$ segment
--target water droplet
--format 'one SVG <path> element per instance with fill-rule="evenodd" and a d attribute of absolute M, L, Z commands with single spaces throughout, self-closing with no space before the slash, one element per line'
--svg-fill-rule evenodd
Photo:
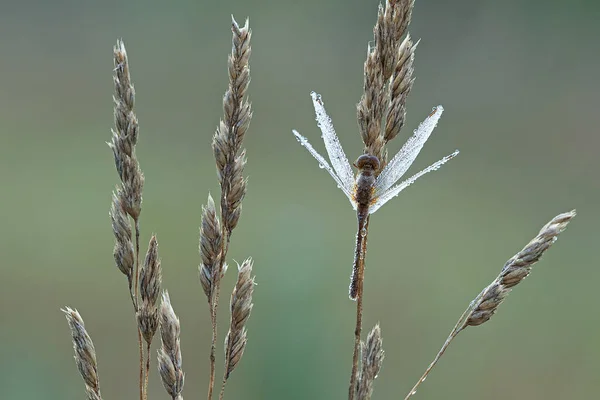
<path fill-rule="evenodd" d="M 361 234 L 361 236 L 365 237 L 367 234 L 367 229 L 363 227 L 360 232 Z"/>
<path fill-rule="evenodd" d="M 322 164 L 319 164 L 319 168 L 323 169 L 326 167 Z"/>

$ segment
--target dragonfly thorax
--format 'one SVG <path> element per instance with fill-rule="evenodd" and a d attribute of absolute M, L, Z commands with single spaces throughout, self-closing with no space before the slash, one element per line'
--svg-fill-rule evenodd
<path fill-rule="evenodd" d="M 373 186 L 375 182 L 375 172 L 379 167 L 380 163 L 377 157 L 367 154 L 363 154 L 356 160 L 355 165 L 359 170 L 359 173 L 356 180 L 355 193 L 355 200 L 358 206 L 358 209 L 366 211 L 372 199 L 373 191 Z"/>
<path fill-rule="evenodd" d="M 375 171 L 379 169 L 380 163 L 377 157 L 372 155 L 364 154 L 360 156 L 357 159 L 354 164 L 359 170 L 364 171 Z"/>

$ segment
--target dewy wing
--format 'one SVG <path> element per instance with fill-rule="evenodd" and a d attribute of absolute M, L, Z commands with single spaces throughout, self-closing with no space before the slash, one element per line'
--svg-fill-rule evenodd
<path fill-rule="evenodd" d="M 293 133 L 300 144 L 307 149 L 310 153 L 318 162 L 320 167 L 326 170 L 331 175 L 338 185 L 346 195 L 350 201 L 354 209 L 356 209 L 356 205 L 351 191 L 347 189 L 348 185 L 342 182 L 336 173 L 327 162 L 312 146 L 305 137 L 300 134 L 295 130 L 293 130 Z"/>
<path fill-rule="evenodd" d="M 443 112 L 443 107 L 440 105 L 434 109 L 430 115 L 424 120 L 414 132 L 412 137 L 408 139 L 397 154 L 390 161 L 379 175 L 375 183 L 375 196 L 383 194 L 390 188 L 404 175 L 416 158 L 436 126 Z"/>
<path fill-rule="evenodd" d="M 459 151 L 457 149 L 456 151 L 440 160 L 428 167 L 407 179 L 399 184 L 389 189 L 384 193 L 378 196 L 375 196 L 375 201 L 369 208 L 369 214 L 373 214 L 377 210 L 393 197 L 398 196 L 401 191 L 415 182 L 418 178 L 427 173 L 438 169 L 444 164 L 451 159 L 458 155 Z"/>
<path fill-rule="evenodd" d="M 316 119 L 319 127 L 322 133 L 322 137 L 329 157 L 333 167 L 341 181 L 345 184 L 347 192 L 352 192 L 354 184 L 354 174 L 351 166 L 335 132 L 330 118 L 325 111 L 323 102 L 320 95 L 312 91 L 311 94 L 316 115 Z"/>

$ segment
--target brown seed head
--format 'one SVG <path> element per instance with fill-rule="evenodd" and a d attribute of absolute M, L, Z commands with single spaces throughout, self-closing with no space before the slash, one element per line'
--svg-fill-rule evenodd
<path fill-rule="evenodd" d="M 414 58 L 414 53 L 417 46 L 410 39 L 410 35 L 407 35 L 398 50 L 397 60 L 390 83 L 389 90 L 390 103 L 385 126 L 384 139 L 386 143 L 396 137 L 404 125 L 406 114 L 406 101 L 414 82 L 413 74 L 414 70 L 413 66 Z"/>
<path fill-rule="evenodd" d="M 142 303 L 142 307 L 138 311 L 136 314 L 138 325 L 143 337 L 147 344 L 151 344 L 154 336 L 159 325 L 159 314 L 157 308 L 146 305 L 146 303 Z"/>
<path fill-rule="evenodd" d="M 398 44 L 401 38 L 405 33 L 411 19 L 411 15 L 414 4 L 414 0 L 401 0 L 397 1 L 389 0 L 386 2 L 385 9 L 380 3 L 378 11 L 378 19 L 374 29 L 374 36 L 377 48 L 378 60 L 382 70 L 384 80 L 388 80 L 390 77 L 394 68 Z"/>
<path fill-rule="evenodd" d="M 382 345 L 381 332 L 378 324 L 370 332 L 367 337 L 366 345 L 362 343 L 362 368 L 360 374 L 360 378 L 357 383 L 358 387 L 357 388 L 356 398 L 359 400 L 366 400 L 370 399 L 372 395 L 374 382 L 381 368 L 384 356 Z"/>
<path fill-rule="evenodd" d="M 158 246 L 156 237 L 154 234 L 150 240 L 145 260 L 140 273 L 140 293 L 142 301 L 153 306 L 157 304 L 161 288 L 162 276 L 161 262 L 158 256 Z"/>
<path fill-rule="evenodd" d="M 238 275 L 236 285 L 231 296 L 230 310 L 231 314 L 230 328 L 225 341 L 226 367 L 225 380 L 229 377 L 230 373 L 234 370 L 242 356 L 247 343 L 246 330 L 246 323 L 253 307 L 252 300 L 253 291 L 255 283 L 252 275 L 251 277 L 253 264 L 252 259 L 248 258 L 241 265 L 238 265 Z"/>
<path fill-rule="evenodd" d="M 135 91 L 131 82 L 127 54 L 123 43 L 120 39 L 114 49 L 114 63 L 115 67 L 113 78 L 115 90 L 114 103 L 114 114 L 115 128 L 112 132 L 112 137 L 109 146 L 113 152 L 116 167 L 123 186 L 119 192 L 123 208 L 132 218 L 137 219 L 141 210 L 142 194 L 144 179 L 135 154 L 135 148 L 139 132 L 138 120 L 133 111 L 135 100 Z"/>
<path fill-rule="evenodd" d="M 221 228 L 219 220 L 217 216 L 214 202 L 209 193 L 207 204 L 202 210 L 202 221 L 200 231 L 200 238 L 199 249 L 202 261 L 199 270 L 200 281 L 204 291 L 209 301 L 211 301 L 213 274 L 219 266 L 220 262 L 220 255 L 222 243 Z"/>
<path fill-rule="evenodd" d="M 162 276 L 161 263 L 158 257 L 158 243 L 154 234 L 150 241 L 145 260 L 141 270 L 139 283 L 140 287 L 140 295 L 142 302 L 141 307 L 137 313 L 138 325 L 147 343 L 150 344 L 159 324 L 159 317 L 157 304 L 161 286 Z"/>
<path fill-rule="evenodd" d="M 247 21 L 241 28 L 233 18 L 232 23 L 232 51 L 228 59 L 229 86 L 223 98 L 224 119 L 220 123 L 214 136 L 212 145 L 217 167 L 217 174 L 221 187 L 221 205 L 222 223 L 229 234 L 236 226 L 241 212 L 241 205 L 246 189 L 246 180 L 243 176 L 243 171 L 245 164 L 245 153 L 241 148 L 244 137 L 252 117 L 251 105 L 245 97 L 250 80 L 249 59 L 251 52 L 250 42 L 251 34 Z"/>
<path fill-rule="evenodd" d="M 397 99 L 395 105 L 391 104 L 394 99 L 391 94 L 395 92 L 392 86 L 398 72 L 399 62 L 405 52 L 400 41 L 410 23 L 414 0 L 387 0 L 385 7 L 379 6 L 378 17 L 374 29 L 375 46 L 368 48 L 367 57 L 364 66 L 364 93 L 357 107 L 357 115 L 359 130 L 365 146 L 364 153 L 377 157 L 381 162 L 381 169 L 385 166 L 387 155 L 384 145 L 396 135 L 404 120 L 404 105 L 409 89 L 404 91 L 404 100 Z M 387 122 L 384 130 L 382 128 L 383 120 L 385 115 L 394 122 L 388 131 Z M 384 89 L 386 85 L 390 85 L 390 93 Z M 410 76 L 412 73 L 412 60 L 410 66 Z M 406 81 L 410 82 L 412 77 L 408 76 Z"/>
<path fill-rule="evenodd" d="M 465 316 L 465 321 L 461 329 L 467 326 L 477 326 L 489 320 L 497 310 L 498 307 L 508 295 L 514 286 L 515 286 L 528 276 L 531 271 L 533 265 L 540 259 L 542 255 L 557 239 L 559 234 L 565 230 L 568 224 L 576 214 L 575 210 L 561 214 L 555 217 L 543 227 L 535 238 L 530 241 L 520 252 L 507 261 L 500 274 L 489 286 L 484 289 L 476 299 L 472 303 L 470 312 Z"/>
<path fill-rule="evenodd" d="M 101 400 L 100 388 L 95 349 L 91 339 L 85 328 L 84 322 L 77 311 L 66 306 L 62 311 L 64 312 L 71 330 L 73 345 L 77 367 L 84 381 L 86 388 L 86 392 L 88 400 Z"/>
<path fill-rule="evenodd" d="M 116 265 L 122 273 L 126 275 L 130 284 L 131 282 L 135 257 L 134 248 L 132 240 L 132 233 L 130 221 L 123 207 L 121 197 L 117 188 L 117 194 L 113 193 L 111 209 L 109 213 L 112 223 L 112 227 L 115 238 L 115 245 L 113 253 Z"/>
<path fill-rule="evenodd" d="M 179 320 L 175 314 L 171 305 L 168 293 L 164 291 L 160 313 L 161 348 L 158 351 L 158 368 L 161 379 L 166 390 L 173 399 L 180 398 L 184 383 L 184 376 L 182 368 L 182 361 L 180 345 L 180 327 Z"/>

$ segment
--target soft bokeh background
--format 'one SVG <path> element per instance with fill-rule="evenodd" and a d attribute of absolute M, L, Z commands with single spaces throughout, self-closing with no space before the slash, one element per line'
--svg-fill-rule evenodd
<path fill-rule="evenodd" d="M 59 308 L 68 305 L 79 308 L 97 348 L 103 395 L 108 399 L 133 399 L 136 395 L 136 334 L 125 279 L 112 264 L 113 239 L 108 214 L 111 192 L 117 180 L 108 141 L 112 122 L 112 45 L 121 36 L 127 45 L 137 96 L 137 113 L 142 126 L 138 154 L 146 178 L 142 222 L 143 245 L 157 232 L 163 264 L 163 282 L 181 319 L 186 398 L 204 398 L 207 382 L 210 327 L 206 301 L 197 280 L 197 246 L 201 209 L 209 193 L 219 196 L 210 141 L 222 112 L 221 99 L 227 83 L 226 58 L 230 48 L 230 15 L 252 18 L 253 39 L 251 96 L 255 114 L 247 139 L 249 187 L 240 224 L 234 233 L 229 262 L 254 256 L 257 285 L 246 354 L 231 378 L 225 397 L 232 399 L 343 399 L 346 395 L 353 339 L 354 305 L 347 297 L 356 219 L 343 194 L 292 136 L 291 129 L 296 128 L 322 150 L 309 95 L 311 89 L 321 93 L 350 159 L 361 153 L 354 108 L 361 94 L 363 62 L 376 14 L 377 0 L 175 2 L 145 1 L 46 1 L 2 2 L 0 17 L 0 178 L 2 183 L 0 253 L 0 399 L 79 399 L 84 389 L 74 364 L 67 325 Z M 415 64 L 417 80 L 409 99 L 407 129 L 391 146 L 392 153 L 436 104 L 444 104 L 446 112 L 412 172 L 459 148 L 460 156 L 386 205 L 372 218 L 366 278 L 365 332 L 380 321 L 387 355 L 375 391 L 375 399 L 401 399 L 429 363 L 467 303 L 496 276 L 505 261 L 516 252 L 553 216 L 576 207 L 579 215 L 526 282 L 519 286 L 489 323 L 461 334 L 415 398 L 424 399 L 588 399 L 597 397 L 600 324 L 597 293 L 600 202 L 598 121 L 600 5 L 593 1 L 417 1 L 410 33 L 421 40 Z M 230 272 L 223 283 L 221 335 L 228 321 L 227 296 L 236 276 Z M 153 365 L 150 398 L 166 398 Z"/>

